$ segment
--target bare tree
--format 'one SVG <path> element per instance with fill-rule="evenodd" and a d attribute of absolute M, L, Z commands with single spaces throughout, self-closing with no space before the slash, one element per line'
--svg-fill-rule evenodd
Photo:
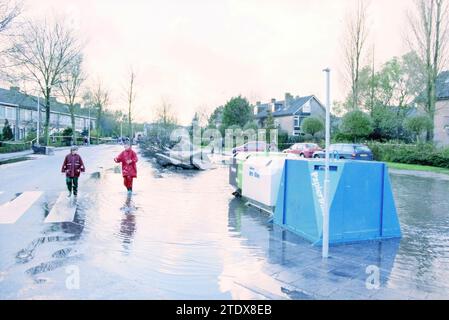
<path fill-rule="evenodd" d="M 344 49 L 344 62 L 345 72 L 349 80 L 351 88 L 351 92 L 350 107 L 354 110 L 358 108 L 359 100 L 359 77 L 362 66 L 363 55 L 368 35 L 367 18 L 368 5 L 366 1 L 362 0 L 358 0 L 357 7 L 355 11 L 349 17 L 347 21 Z"/>
<path fill-rule="evenodd" d="M 195 113 L 195 117 L 197 118 L 198 124 L 200 127 L 204 127 L 207 126 L 207 123 L 210 116 L 210 113 L 207 107 L 203 105 L 196 108 Z"/>
<path fill-rule="evenodd" d="M 77 105 L 75 100 L 79 97 L 79 93 L 82 84 L 86 78 L 82 70 L 82 63 L 83 59 L 82 55 L 79 55 L 70 63 L 65 71 L 61 76 L 61 80 L 59 84 L 59 90 L 63 97 L 66 104 L 68 105 L 71 117 L 72 133 L 72 137 L 75 144 L 76 142 L 76 136 L 75 113 Z"/>
<path fill-rule="evenodd" d="M 84 95 L 83 99 L 86 105 L 90 108 L 94 108 L 97 112 L 97 119 L 96 123 L 97 135 L 97 140 L 102 134 L 102 126 L 103 114 L 109 103 L 109 94 L 108 90 L 103 87 L 102 83 L 98 81 L 91 90 L 90 90 Z"/>
<path fill-rule="evenodd" d="M 45 99 L 45 115 L 44 132 L 46 144 L 49 145 L 49 132 L 51 103 L 51 97 L 53 89 L 57 88 L 61 82 L 61 77 L 68 67 L 81 53 L 81 46 L 75 36 L 73 31 L 65 26 L 62 22 L 58 21 L 51 23 L 44 21 L 28 21 L 20 30 L 18 34 L 12 39 L 12 47 L 6 51 L 6 57 L 8 61 L 8 75 L 11 81 L 16 82 L 19 80 L 36 84 L 41 91 Z"/>
<path fill-rule="evenodd" d="M 129 77 L 129 86 L 126 93 L 127 94 L 128 112 L 128 126 L 129 140 L 131 144 L 132 142 L 133 133 L 132 130 L 132 110 L 133 104 L 135 100 L 136 95 L 135 92 L 135 81 L 136 75 L 132 69 L 131 69 Z"/>
<path fill-rule="evenodd" d="M 6 0 L 0 0 L 0 33 L 6 30 L 10 25 L 15 18 L 19 16 L 22 11 L 23 4 L 21 2 Z"/>
<path fill-rule="evenodd" d="M 417 52 L 424 65 L 424 70 L 426 81 L 425 104 L 424 109 L 430 119 L 432 124 L 427 132 L 426 139 L 429 141 L 433 140 L 434 122 L 436 98 L 436 84 L 437 78 L 447 60 L 447 52 L 449 25 L 449 18 L 448 20 L 449 9 L 447 0 L 415 0 L 415 12 L 408 15 L 412 35 L 407 39 L 411 49 Z"/>
<path fill-rule="evenodd" d="M 156 123 L 157 123 L 163 126 L 167 126 L 176 125 L 178 121 L 177 120 L 176 116 L 172 109 L 172 106 L 167 101 L 163 100 L 161 105 L 157 108 L 156 113 Z"/>

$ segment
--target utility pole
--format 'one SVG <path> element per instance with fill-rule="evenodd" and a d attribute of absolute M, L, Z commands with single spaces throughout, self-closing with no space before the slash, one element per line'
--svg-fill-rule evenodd
<path fill-rule="evenodd" d="M 91 134 L 90 136 L 91 128 L 91 118 L 90 114 L 91 110 L 91 106 L 89 104 L 88 111 L 88 144 L 90 147 L 90 140 Z"/>
<path fill-rule="evenodd" d="M 36 135 L 37 139 L 36 144 L 39 148 L 40 144 L 40 99 L 39 94 L 38 92 L 37 99 L 37 130 Z"/>
<path fill-rule="evenodd" d="M 329 170 L 330 160 L 329 156 L 330 138 L 330 110 L 331 106 L 330 93 L 330 74 L 331 70 L 328 68 L 323 70 L 326 74 L 326 117 L 325 150 L 325 169 L 324 188 L 323 229 L 322 258 L 327 259 L 329 255 L 329 187 L 330 183 Z"/>
<path fill-rule="evenodd" d="M 123 115 L 120 120 L 120 137 L 122 140 L 123 136 Z"/>

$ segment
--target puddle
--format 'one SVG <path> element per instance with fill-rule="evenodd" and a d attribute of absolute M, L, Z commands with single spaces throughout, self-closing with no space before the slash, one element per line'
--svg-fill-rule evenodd
<path fill-rule="evenodd" d="M 6 160 L 0 160 L 0 165 L 15 163 L 30 160 L 34 160 L 34 158 L 32 157 L 19 157 L 21 158 L 17 158 Z"/>

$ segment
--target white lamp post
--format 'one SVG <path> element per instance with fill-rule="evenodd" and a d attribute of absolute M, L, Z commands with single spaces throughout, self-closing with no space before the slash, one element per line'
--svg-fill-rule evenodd
<path fill-rule="evenodd" d="M 91 124 L 91 120 L 90 116 L 91 106 L 89 106 L 88 109 L 88 144 L 90 147 L 90 140 Z"/>
<path fill-rule="evenodd" d="M 329 160 L 330 134 L 330 110 L 331 106 L 330 97 L 330 69 L 328 68 L 323 70 L 326 74 L 326 112 L 325 147 L 325 167 L 324 190 L 324 201 L 323 224 L 323 232 L 322 255 L 323 258 L 327 259 L 329 255 L 329 184 L 330 186 L 329 170 L 330 158 Z"/>
<path fill-rule="evenodd" d="M 40 111 L 40 97 L 38 92 L 37 99 L 37 130 L 36 134 L 37 138 L 36 144 L 38 148 L 40 145 Z"/>

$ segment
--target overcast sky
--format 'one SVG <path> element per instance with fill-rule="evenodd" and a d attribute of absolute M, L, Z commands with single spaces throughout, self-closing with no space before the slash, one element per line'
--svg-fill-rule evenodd
<path fill-rule="evenodd" d="M 85 56 L 85 68 L 92 82 L 98 79 L 110 90 L 112 98 L 111 109 L 124 108 L 125 102 L 124 90 L 128 72 L 131 66 L 137 71 L 137 90 L 136 113 L 139 121 L 151 121 L 157 107 L 163 99 L 169 102 L 183 124 L 189 123 L 196 109 L 205 108 L 211 111 L 216 107 L 225 103 L 230 97 L 241 94 L 253 103 L 260 101 L 264 102 L 274 98 L 282 100 L 286 91 L 296 95 L 315 95 L 324 102 L 324 76 L 321 70 L 328 66 L 332 69 L 333 86 L 332 91 L 333 100 L 343 98 L 347 90 L 342 73 L 342 41 L 348 12 L 355 7 L 355 0 L 127 0 L 27 0 L 25 16 L 65 15 L 68 22 L 72 23 L 86 41 Z M 370 48 L 374 42 L 376 63 L 380 64 L 392 57 L 403 54 L 407 49 L 403 37 L 406 26 L 406 11 L 413 6 L 412 0 L 372 0 L 370 7 Z"/>

